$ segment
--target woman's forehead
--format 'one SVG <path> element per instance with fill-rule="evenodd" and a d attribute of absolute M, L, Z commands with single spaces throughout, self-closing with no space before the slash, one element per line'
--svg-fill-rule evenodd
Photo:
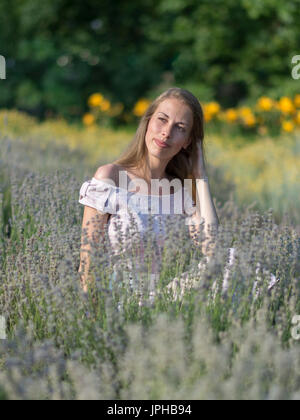
<path fill-rule="evenodd" d="M 175 99 L 167 99 L 160 103 L 156 110 L 156 113 L 162 113 L 166 116 L 171 118 L 175 117 L 179 119 L 180 119 L 180 121 L 188 123 L 188 122 L 192 122 L 193 116 L 193 115 L 192 111 L 189 106 L 182 101 L 179 100 L 174 98 Z"/>

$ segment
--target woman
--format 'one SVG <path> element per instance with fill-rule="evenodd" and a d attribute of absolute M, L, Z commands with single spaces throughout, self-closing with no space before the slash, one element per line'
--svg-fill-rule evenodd
<path fill-rule="evenodd" d="M 98 168 L 92 180 L 86 182 L 81 186 L 79 202 L 85 205 L 82 227 L 88 230 L 87 235 L 91 240 L 95 234 L 95 228 L 92 228 L 92 219 L 97 218 L 102 234 L 107 224 L 111 242 L 116 252 L 120 252 L 113 227 L 113 219 L 118 212 L 114 206 L 117 200 L 127 188 L 120 188 L 120 174 L 126 172 L 127 180 L 131 186 L 126 192 L 132 192 L 135 186 L 139 186 L 138 197 L 167 197 L 171 200 L 175 196 L 177 206 L 180 199 L 176 194 L 182 192 L 182 202 L 184 209 L 182 213 L 188 215 L 186 222 L 192 239 L 198 244 L 197 239 L 201 224 L 204 224 L 205 240 L 201 244 L 203 254 L 208 257 L 212 254 L 213 249 L 212 232 L 211 228 L 218 226 L 219 222 L 211 195 L 204 163 L 204 145 L 203 114 L 201 106 L 196 97 L 186 90 L 178 88 L 170 88 L 159 96 L 148 108 L 141 120 L 134 138 L 125 153 L 117 160 L 112 163 Z M 84 291 L 88 290 L 88 277 L 90 244 L 81 248 L 81 258 L 79 270 L 81 277 L 81 283 Z M 149 195 L 150 183 L 153 188 L 153 179 L 163 184 L 172 182 L 178 186 L 174 194 L 166 195 Z M 145 219 L 139 213 L 140 233 L 145 229 Z M 158 278 L 159 270 L 156 265 L 152 270 L 152 279 Z M 129 214 L 123 211 L 121 218 L 125 225 L 129 218 Z M 131 210 L 135 207 L 129 206 Z"/>
<path fill-rule="evenodd" d="M 201 106 L 196 97 L 186 90 L 178 88 L 170 88 L 159 96 L 148 108 L 141 120 L 134 138 L 130 145 L 120 158 L 112 163 L 98 168 L 93 178 L 82 185 L 79 202 L 85 205 L 82 228 L 87 230 L 88 239 L 99 240 L 108 225 L 108 232 L 111 245 L 116 255 L 122 255 L 115 223 L 120 220 L 123 231 L 128 233 L 129 221 L 134 219 L 141 235 L 146 230 L 148 217 L 147 212 L 143 213 L 140 208 L 153 210 L 153 202 L 166 199 L 174 205 L 182 204 L 181 214 L 185 215 L 191 237 L 196 244 L 200 245 L 207 262 L 213 253 L 214 245 L 214 234 L 219 225 L 219 221 L 211 195 L 204 160 L 204 143 L 203 114 Z M 83 291 L 88 291 L 89 277 L 88 272 L 90 263 L 88 253 L 92 244 L 84 245 L 82 239 L 81 257 L 79 270 Z M 140 266 L 133 269 L 129 259 L 128 270 L 131 282 L 138 281 L 137 273 L 145 272 L 143 241 L 139 241 Z M 159 279 L 160 261 L 153 260 L 149 289 L 155 294 L 155 281 Z M 175 190 L 174 194 L 152 194 L 154 185 L 157 192 L 159 186 L 172 184 Z M 153 230 L 158 234 L 157 219 L 164 224 L 164 211 L 154 212 Z M 175 278 L 169 286 L 177 299 Z M 199 234 L 204 227 L 205 239 L 198 243 Z M 186 279 L 179 279 L 179 287 L 184 289 Z M 163 239 L 159 238 L 159 246 L 163 247 Z M 203 260 L 198 267 L 203 268 Z M 168 213 L 175 217 L 175 212 Z M 149 208 L 149 198 L 152 202 Z M 96 225 L 91 222 L 97 220 Z M 125 244 L 129 248 L 129 242 Z"/>

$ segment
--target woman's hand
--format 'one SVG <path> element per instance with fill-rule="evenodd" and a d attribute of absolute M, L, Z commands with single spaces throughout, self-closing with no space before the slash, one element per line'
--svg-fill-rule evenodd
<path fill-rule="evenodd" d="M 203 155 L 202 146 L 200 142 L 196 143 L 197 147 L 196 163 L 195 167 L 193 169 L 193 174 L 196 180 L 197 179 L 201 179 L 207 176 L 206 173 L 204 160 Z"/>

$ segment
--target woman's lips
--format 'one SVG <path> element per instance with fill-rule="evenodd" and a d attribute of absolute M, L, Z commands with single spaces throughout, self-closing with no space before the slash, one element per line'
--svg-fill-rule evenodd
<path fill-rule="evenodd" d="M 160 147 L 163 148 L 167 148 L 170 146 L 165 143 L 158 141 L 160 140 L 154 139 L 155 143 Z"/>

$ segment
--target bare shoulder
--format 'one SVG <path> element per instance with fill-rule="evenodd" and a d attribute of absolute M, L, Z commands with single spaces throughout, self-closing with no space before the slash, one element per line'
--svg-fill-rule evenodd
<path fill-rule="evenodd" d="M 97 170 L 94 175 L 94 178 L 98 180 L 108 180 L 112 181 L 117 185 L 119 169 L 117 165 L 112 163 L 111 163 L 100 166 Z"/>

